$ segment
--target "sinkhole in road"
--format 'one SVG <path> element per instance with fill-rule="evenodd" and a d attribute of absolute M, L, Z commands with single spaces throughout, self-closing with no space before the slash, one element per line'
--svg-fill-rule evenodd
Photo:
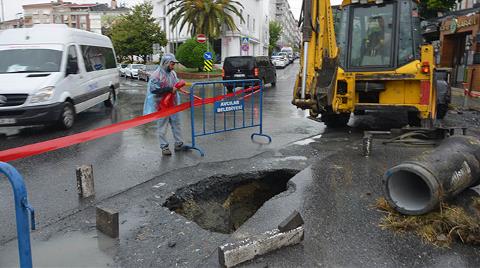
<path fill-rule="evenodd" d="M 267 201 L 273 197 L 287 190 L 288 181 L 299 172 L 299 170 L 285 169 L 263 171 L 221 176 L 213 176 L 188 186 L 180 188 L 164 202 L 164 206 L 190 220 L 195 222 L 204 229 L 216 232 L 228 234 L 232 233 L 251 217 L 255 214 L 258 209 Z"/>

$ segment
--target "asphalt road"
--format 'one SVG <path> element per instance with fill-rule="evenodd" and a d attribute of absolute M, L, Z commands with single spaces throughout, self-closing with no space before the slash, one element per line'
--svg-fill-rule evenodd
<path fill-rule="evenodd" d="M 203 163 L 248 158 L 261 153 L 284 147 L 288 143 L 321 133 L 324 129 L 323 125 L 306 118 L 306 113 L 290 105 L 292 88 L 298 68 L 298 62 L 282 70 L 277 70 L 278 82 L 276 88 L 266 85 L 264 97 L 264 133 L 273 137 L 273 142 L 267 145 L 250 141 L 250 135 L 258 129 L 248 129 L 216 135 L 197 138 L 197 145 L 206 151 L 206 156 L 202 158 L 194 151 L 177 154 L 167 158 L 161 156 L 154 123 L 149 124 L 93 141 L 32 157 L 11 162 L 24 177 L 29 195 L 29 201 L 37 211 L 37 222 L 40 227 L 68 215 L 81 208 L 92 204 L 149 180 L 154 177 L 174 170 Z M 78 115 L 75 127 L 68 131 L 61 131 L 46 127 L 10 128 L 0 128 L 0 149 L 12 148 L 84 131 L 139 116 L 142 112 L 146 83 L 142 81 L 122 79 L 118 107 L 112 111 L 101 105 Z M 0 243 L 13 239 L 15 232 L 13 198 L 11 188 L 7 180 L 0 180 Z M 94 169 L 96 197 L 89 200 L 79 200 L 76 188 L 75 168 L 84 164 L 92 164 Z M 184 123 L 183 131 L 186 142 L 190 141 L 190 115 L 185 111 L 182 115 Z"/>

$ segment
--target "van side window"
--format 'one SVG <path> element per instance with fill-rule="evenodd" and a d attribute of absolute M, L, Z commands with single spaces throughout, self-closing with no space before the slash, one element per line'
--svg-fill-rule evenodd
<path fill-rule="evenodd" d="M 77 74 L 79 70 L 78 66 L 78 62 L 77 53 L 76 49 L 74 45 L 70 45 L 68 49 L 67 66 L 67 73 L 73 74 Z"/>
<path fill-rule="evenodd" d="M 81 45 L 81 48 L 86 70 L 88 72 L 103 70 L 108 69 L 112 69 L 116 68 L 116 62 L 114 54 L 112 48 L 101 47 L 95 46 Z"/>

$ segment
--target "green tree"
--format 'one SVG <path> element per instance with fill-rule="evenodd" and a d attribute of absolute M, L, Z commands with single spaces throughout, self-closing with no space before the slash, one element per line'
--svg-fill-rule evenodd
<path fill-rule="evenodd" d="M 169 24 L 173 27 L 178 26 L 180 31 L 186 26 L 187 26 L 192 35 L 205 34 L 209 37 L 214 39 L 220 37 L 223 25 L 225 24 L 230 30 L 239 30 L 235 23 L 233 15 L 238 16 L 244 23 L 244 19 L 239 9 L 244 7 L 239 1 L 225 0 L 171 0 L 169 3 L 169 9 L 167 14 L 173 14 Z"/>
<path fill-rule="evenodd" d="M 420 15 L 424 18 L 428 19 L 432 18 L 436 18 L 438 12 L 444 12 L 452 10 L 452 8 L 454 8 L 456 3 L 462 1 L 454 0 L 421 0 L 420 3 L 419 7 L 420 11 Z"/>
<path fill-rule="evenodd" d="M 203 43 L 204 44 L 198 43 L 193 37 L 181 45 L 177 50 L 176 57 L 179 62 L 183 65 L 188 68 L 196 68 L 201 71 L 204 65 L 204 60 L 203 56 L 206 51 L 207 53 L 207 44 Z M 215 55 L 212 51 L 213 55 L 214 60 L 215 59 Z"/>
<path fill-rule="evenodd" d="M 166 35 L 152 16 L 153 6 L 148 2 L 134 6 L 132 12 L 129 14 L 120 16 L 119 18 L 115 20 L 110 29 L 111 38 L 117 54 L 120 58 L 129 57 L 132 61 L 134 55 L 141 57 L 144 62 L 147 56 L 153 53 L 152 45 L 156 43 L 160 44 L 160 46 L 165 46 L 167 43 Z"/>
<path fill-rule="evenodd" d="M 283 31 L 283 27 L 282 26 L 279 22 L 275 21 L 270 21 L 269 26 L 269 38 L 270 36 L 269 43 L 269 55 L 272 55 L 273 51 L 277 46 L 277 43 Z"/>
<path fill-rule="evenodd" d="M 111 37 L 111 30 L 112 26 L 119 17 L 115 15 L 103 15 L 101 18 L 101 30 L 102 34 L 107 36 L 110 37 Z"/>

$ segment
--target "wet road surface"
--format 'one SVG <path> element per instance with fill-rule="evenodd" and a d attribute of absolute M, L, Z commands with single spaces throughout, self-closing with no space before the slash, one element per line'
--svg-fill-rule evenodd
<path fill-rule="evenodd" d="M 385 170 L 405 159 L 429 149 L 429 147 L 411 148 L 386 146 L 375 142 L 371 158 L 361 157 L 363 129 L 353 128 L 326 131 L 323 124 L 307 119 L 305 113 L 290 105 L 291 89 L 297 67 L 293 66 L 279 72 L 279 80 L 276 89 L 267 87 L 265 94 L 265 132 L 273 137 L 273 143 L 269 145 L 250 143 L 249 138 L 251 131 L 245 130 L 201 138 L 198 143 L 206 150 L 206 158 L 200 158 L 196 152 L 180 154 L 166 160 L 160 157 L 153 124 L 96 141 L 14 163 L 26 177 L 31 202 L 39 212 L 40 230 L 33 233 L 33 255 L 37 266 L 67 266 L 218 267 L 217 247 L 225 243 L 245 238 L 274 228 L 295 209 L 301 213 L 305 221 L 305 241 L 299 245 L 277 251 L 243 265 L 250 267 L 298 267 L 337 266 L 372 267 L 423 266 L 477 267 L 480 263 L 478 248 L 456 245 L 451 249 L 441 249 L 423 243 L 421 239 L 410 234 L 399 235 L 377 227 L 383 214 L 373 208 L 376 198 L 383 195 L 382 177 Z M 219 176 L 233 176 L 237 174 L 286 169 L 300 172 L 288 183 L 288 189 L 265 203 L 254 216 L 231 235 L 207 231 L 190 220 L 171 211 L 162 205 L 177 189 Z M 94 163 L 97 195 L 94 200 L 80 202 L 76 196 L 74 170 L 77 164 Z M 120 240 L 110 239 L 95 231 L 95 212 L 93 203 L 118 210 L 120 214 Z M 403 120 L 365 116 L 350 122 L 355 126 L 373 125 L 377 128 L 403 125 Z M 0 246 L 0 267 L 16 265 L 15 240 Z M 473 112 L 466 114 L 451 113 L 445 123 L 455 125 L 465 122 L 473 127 L 469 134 L 478 135 L 478 126 L 465 119 L 479 117 Z M 2 216 L 1 221 L 9 232 L 2 232 L 4 241 L 11 239 L 14 225 Z M 0 206 L 9 200 L 7 185 L 0 181 Z M 11 207 L 1 207 L 1 212 L 13 214 Z M 143 102 L 143 97 L 130 97 L 139 105 Z M 131 108 L 133 117 L 140 109 Z M 58 250 L 62 250 L 62 256 L 56 257 Z M 131 92 L 122 85 L 122 91 Z"/>
<path fill-rule="evenodd" d="M 248 158 L 266 151 L 270 151 L 283 147 L 290 142 L 321 133 L 324 126 L 306 118 L 306 113 L 290 105 L 291 92 L 298 66 L 294 64 L 283 70 L 278 70 L 278 82 L 276 88 L 266 85 L 264 100 L 264 132 L 273 137 L 273 142 L 267 145 L 250 142 L 250 135 L 257 130 L 248 129 L 217 135 L 202 137 L 197 140 L 198 145 L 206 150 L 206 156 L 202 158 L 194 151 L 175 154 L 169 158 L 162 158 L 156 134 L 156 124 L 152 123 L 93 141 L 32 157 L 11 162 L 24 177 L 29 195 L 29 200 L 38 212 L 36 221 L 41 226 L 70 214 L 77 210 L 149 180 L 154 177 L 177 169 L 206 162 L 215 162 L 236 159 Z M 80 132 L 139 116 L 142 112 L 146 83 L 140 80 L 122 80 L 117 110 L 110 111 L 101 105 L 79 115 L 76 124 L 72 130 L 64 132 L 47 128 L 4 128 L 0 130 L 5 136 L 0 136 L 1 149 L 10 148 Z M 0 180 L 0 226 L 0 243 L 12 238 L 15 230 L 11 188 L 7 180 Z M 75 170 L 78 166 L 93 163 L 96 195 L 93 199 L 82 201 L 77 197 Z M 188 110 L 182 114 L 184 123 L 183 131 L 186 142 L 190 140 L 190 124 Z"/>

